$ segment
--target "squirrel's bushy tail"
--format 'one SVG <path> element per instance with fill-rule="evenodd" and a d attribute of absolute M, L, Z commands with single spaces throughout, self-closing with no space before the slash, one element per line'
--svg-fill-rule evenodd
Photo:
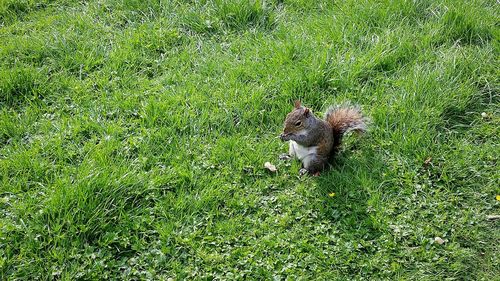
<path fill-rule="evenodd" d="M 344 134 L 350 131 L 355 131 L 361 133 L 366 132 L 368 123 L 368 118 L 363 115 L 359 106 L 349 104 L 348 102 L 344 104 L 330 107 L 326 112 L 325 117 L 326 121 L 329 123 L 333 130 L 334 140 L 334 146 L 337 147 L 340 145 L 342 138 Z"/>

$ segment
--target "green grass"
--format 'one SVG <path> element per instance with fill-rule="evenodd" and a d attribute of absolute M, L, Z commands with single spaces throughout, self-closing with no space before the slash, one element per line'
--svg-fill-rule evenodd
<path fill-rule="evenodd" d="M 0 10 L 0 280 L 178 279 L 375 280 L 492 280 L 499 277 L 499 220 L 487 220 L 487 215 L 500 215 L 500 175 L 498 167 L 500 123 L 498 4 L 494 1 L 307 1 L 303 0 L 249 1 L 245 0 L 183 1 L 119 0 L 91 1 L 44 0 L 2 0 Z M 332 167 L 319 177 L 298 178 L 299 162 L 279 162 L 277 157 L 288 148 L 276 138 L 295 98 L 319 113 L 331 104 L 349 100 L 360 104 L 373 121 L 369 133 L 362 138 L 349 137 Z M 270 174 L 262 166 L 267 160 L 277 165 L 278 173 Z M 446 241 L 441 245 L 433 241 L 438 236 Z"/>

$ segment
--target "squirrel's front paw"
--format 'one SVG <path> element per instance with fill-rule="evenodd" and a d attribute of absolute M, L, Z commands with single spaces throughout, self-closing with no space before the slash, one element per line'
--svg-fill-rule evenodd
<path fill-rule="evenodd" d="M 299 176 L 301 177 L 309 173 L 309 171 L 307 169 L 303 168 L 302 167 L 299 171 Z"/>
<path fill-rule="evenodd" d="M 289 154 L 285 153 L 281 154 L 280 154 L 278 158 L 283 161 L 290 160 L 292 158 Z"/>
<path fill-rule="evenodd" d="M 291 138 L 292 134 L 282 134 L 279 136 L 282 141 L 289 141 Z"/>

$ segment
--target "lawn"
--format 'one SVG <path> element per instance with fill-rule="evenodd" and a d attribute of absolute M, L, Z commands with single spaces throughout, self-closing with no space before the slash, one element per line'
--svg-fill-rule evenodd
<path fill-rule="evenodd" d="M 499 5 L 496 1 L 371 1 L 247 0 L 179 1 L 127 0 L 0 0 L 0 279 L 5 280 L 145 280 L 236 280 L 495 280 L 500 276 L 500 220 L 491 217 L 500 213 L 500 174 L 498 166 L 500 136 Z M 300 162 L 277 160 L 288 147 L 278 139 L 284 119 L 298 98 L 319 116 L 329 105 L 349 101 L 359 104 L 371 120 L 369 132 L 361 137 L 349 136 L 329 169 L 317 177 L 299 177 Z M 265 161 L 275 164 L 278 172 L 272 173 L 264 168 Z"/>

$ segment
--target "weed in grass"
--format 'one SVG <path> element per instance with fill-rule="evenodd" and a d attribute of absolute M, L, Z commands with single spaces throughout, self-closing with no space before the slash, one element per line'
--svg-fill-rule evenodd
<path fill-rule="evenodd" d="M 200 33 L 207 33 L 222 32 L 227 29 L 232 30 L 240 30 L 250 28 L 257 28 L 270 29 L 276 24 L 276 7 L 271 1 L 235 1 L 217 0 L 215 1 L 202 1 L 194 5 L 185 15 L 182 19 L 182 25 L 195 32 Z"/>
<path fill-rule="evenodd" d="M 45 83 L 42 70 L 31 67 L 17 67 L 12 69 L 3 69 L 0 73 L 1 88 L 0 89 L 0 102 L 5 105 L 13 107 L 22 104 L 31 100 L 35 100 L 39 98 L 43 98 L 43 92 L 41 92 L 41 85 Z"/>

